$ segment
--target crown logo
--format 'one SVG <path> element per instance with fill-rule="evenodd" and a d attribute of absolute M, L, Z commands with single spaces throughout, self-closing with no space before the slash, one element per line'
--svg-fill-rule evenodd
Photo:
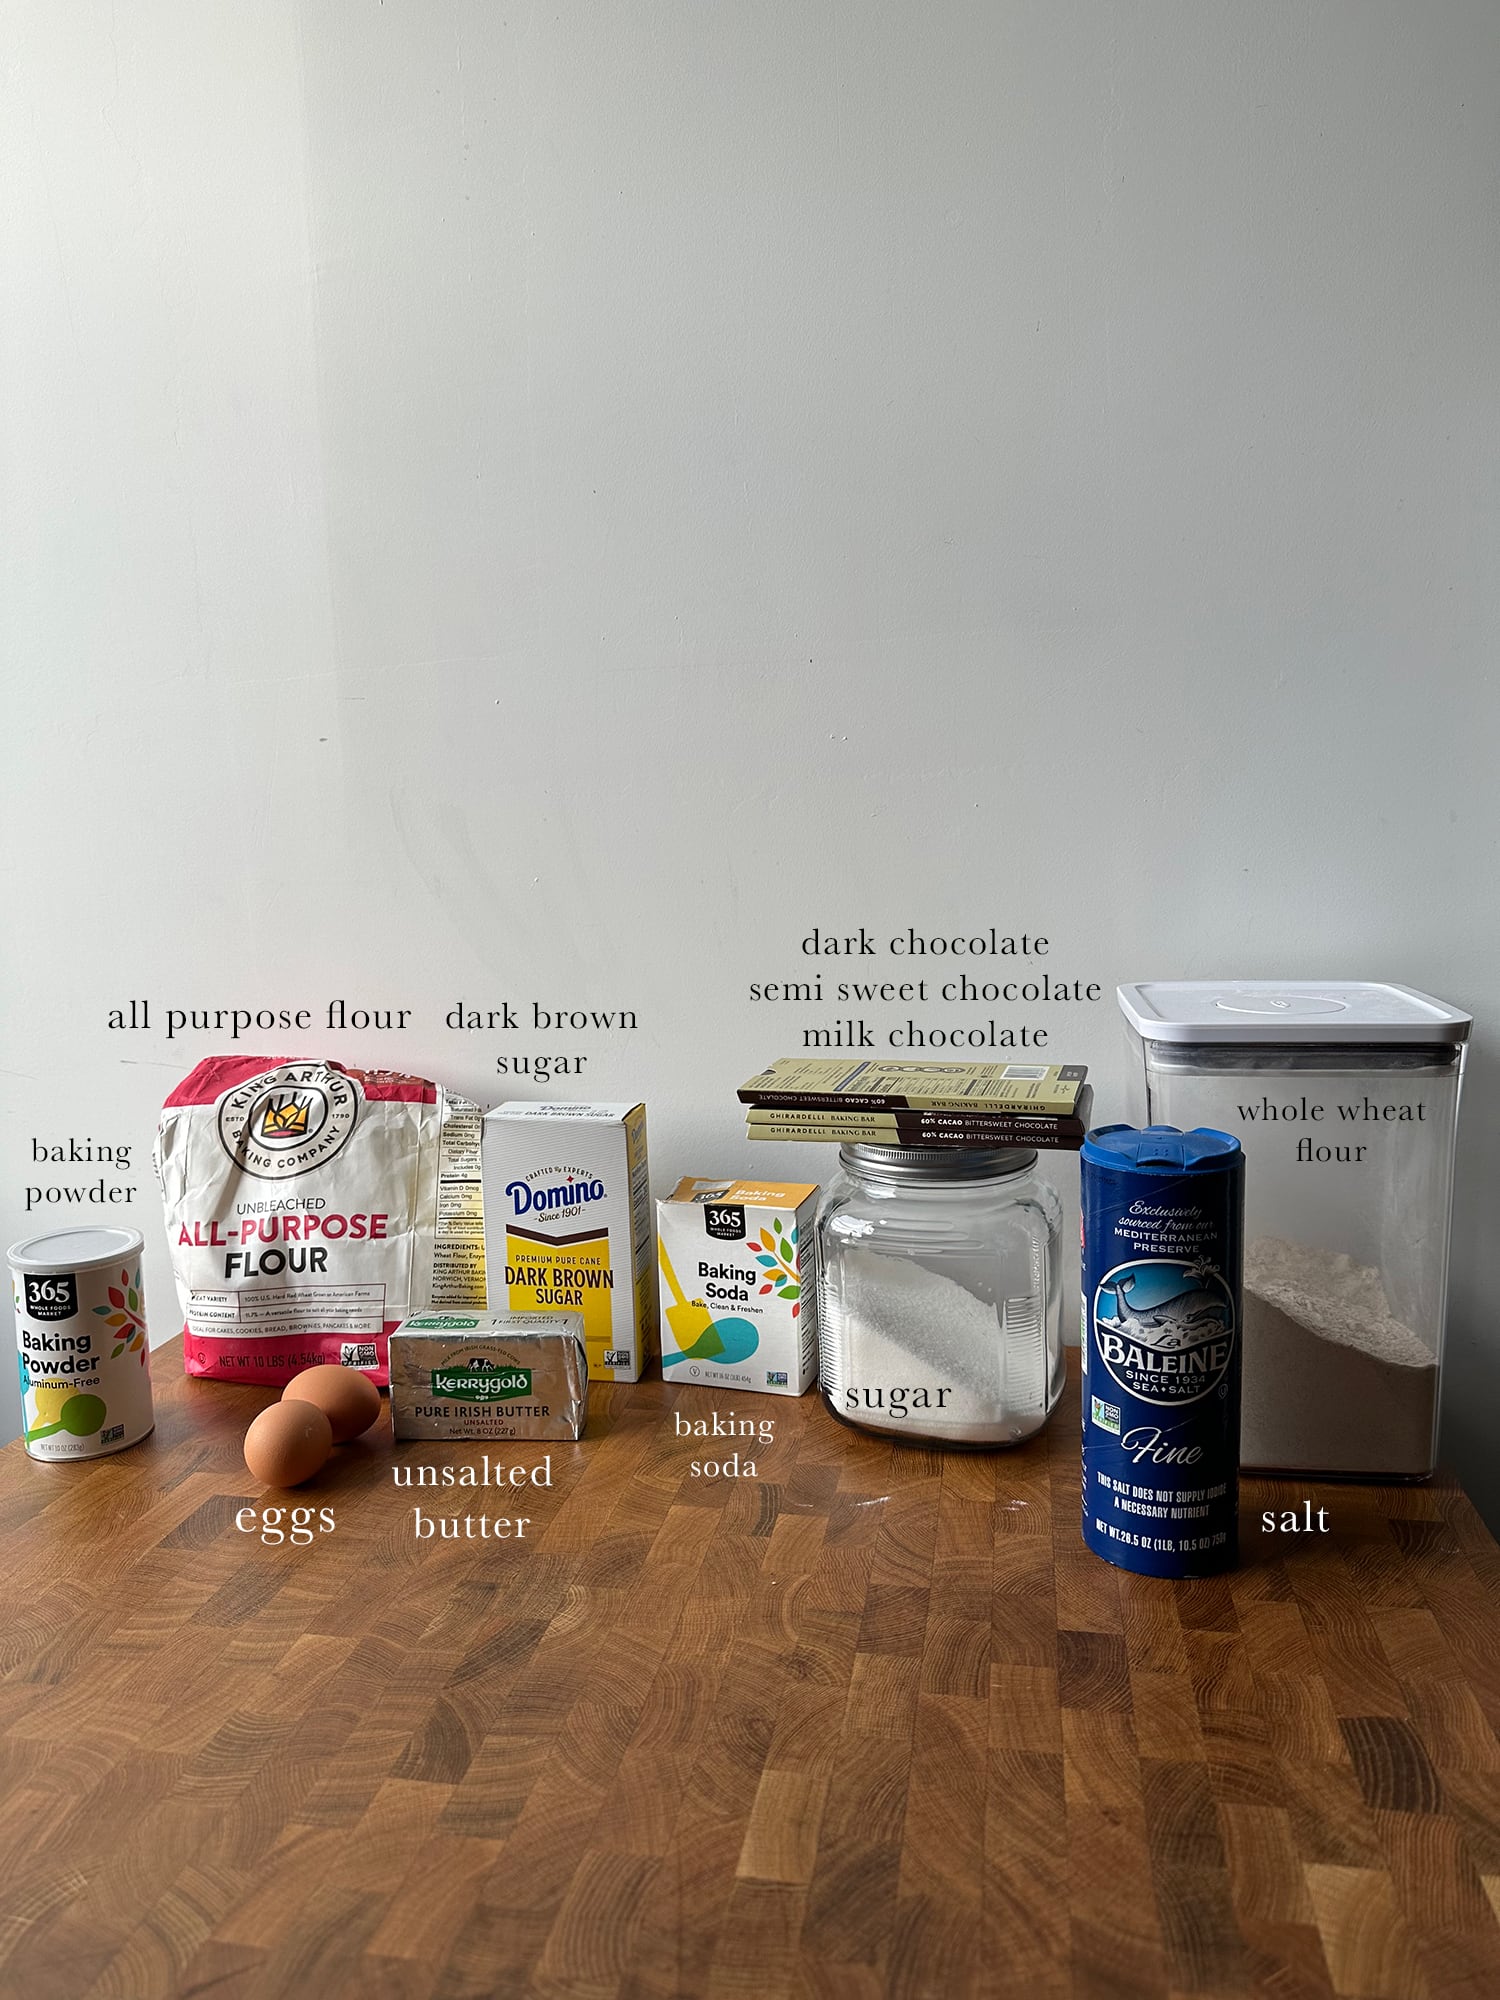
<path fill-rule="evenodd" d="M 290 1097 L 279 1102 L 274 1101 L 267 1106 L 261 1118 L 261 1133 L 268 1138 L 281 1138 L 305 1136 L 309 1125 L 309 1106 L 307 1101 Z"/>

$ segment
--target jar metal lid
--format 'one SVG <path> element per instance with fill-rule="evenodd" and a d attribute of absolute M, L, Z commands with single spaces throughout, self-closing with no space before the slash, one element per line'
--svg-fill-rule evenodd
<path fill-rule="evenodd" d="M 840 1162 L 862 1176 L 896 1182 L 986 1181 L 1014 1176 L 1034 1166 L 1037 1156 L 1035 1148 L 989 1146 L 893 1147 L 870 1144 L 853 1144 L 840 1147 Z"/>

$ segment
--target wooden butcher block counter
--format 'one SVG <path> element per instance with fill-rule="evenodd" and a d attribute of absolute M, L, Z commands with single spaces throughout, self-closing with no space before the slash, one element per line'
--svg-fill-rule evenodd
<path fill-rule="evenodd" d="M 154 1355 L 159 1427 L 144 1445 L 88 1465 L 39 1465 L 13 1445 L 0 1456 L 0 1845 L 0 1992 L 36 2000 L 183 1995 L 429 2000 L 534 1994 L 570 2000 L 876 2000 L 876 1996 L 1197 1997 L 1500 1997 L 1500 1552 L 1452 1481 L 1386 1489 L 1248 1482 L 1244 1566 L 1229 1579 L 1177 1585 L 1120 1574 L 1080 1545 L 1077 1381 L 1042 1439 L 1014 1452 L 963 1456 L 889 1446 L 836 1425 L 819 1403 L 662 1385 L 597 1389 L 586 1442 L 550 1449 L 552 1485 L 398 1487 L 392 1469 L 479 1466 L 471 1446 L 391 1446 L 387 1420 L 296 1496 L 263 1495 L 244 1473 L 239 1440 L 266 1392 L 183 1380 L 176 1344 Z M 312 1540 L 268 1545 L 247 1507 L 312 1506 Z M 716 1412 L 770 1433 L 713 1440 L 677 1433 Z M 490 1446 L 490 1466 L 541 1469 L 547 1448 Z M 422 1518 L 472 1521 L 472 1539 L 416 1538 Z M 1296 1533 L 1262 1532 L 1267 1507 L 1315 1524 Z M 740 1476 L 692 1471 L 739 1453 Z"/>

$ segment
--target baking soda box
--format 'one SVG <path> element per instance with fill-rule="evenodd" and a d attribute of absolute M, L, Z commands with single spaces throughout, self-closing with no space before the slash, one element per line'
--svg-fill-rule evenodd
<path fill-rule="evenodd" d="M 511 1102 L 499 1104 L 483 1120 L 482 1170 L 487 1202 L 489 1308 L 533 1312 L 581 1312 L 591 1380 L 636 1381 L 657 1349 L 656 1297 L 651 1278 L 651 1222 L 644 1104 Z"/>
<path fill-rule="evenodd" d="M 657 1206 L 659 1279 L 662 1311 L 663 1370 L 666 1379 L 787 1395 L 802 1395 L 816 1376 L 815 1235 L 817 1186 L 684 1178 Z"/>

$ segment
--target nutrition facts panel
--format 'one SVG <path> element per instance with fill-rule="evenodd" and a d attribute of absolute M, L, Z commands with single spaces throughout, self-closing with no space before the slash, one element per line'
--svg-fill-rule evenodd
<path fill-rule="evenodd" d="M 481 1120 L 477 1105 L 450 1094 L 442 1132 L 429 1304 L 450 1309 L 484 1309 L 486 1302 L 486 1272 L 480 1143 Z"/>
<path fill-rule="evenodd" d="M 190 1331 L 198 1337 L 226 1338 L 238 1334 L 264 1336 L 322 1333 L 378 1334 L 384 1326 L 386 1287 L 381 1284 L 360 1285 L 304 1285 L 275 1289 L 192 1293 L 187 1317 Z"/>

